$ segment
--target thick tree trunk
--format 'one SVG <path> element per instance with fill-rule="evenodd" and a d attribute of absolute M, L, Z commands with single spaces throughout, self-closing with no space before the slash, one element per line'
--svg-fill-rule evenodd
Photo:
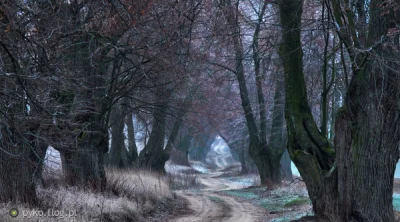
<path fill-rule="evenodd" d="M 275 156 L 270 156 L 269 159 L 267 167 L 265 170 L 266 171 L 267 179 L 266 178 L 267 183 L 266 184 L 268 189 L 273 189 L 277 186 L 281 184 L 281 180 L 282 180 L 281 176 L 280 159 Z"/>
<path fill-rule="evenodd" d="M 128 150 L 127 160 L 129 168 L 135 165 L 135 161 L 137 160 L 138 156 L 138 149 L 136 143 L 135 132 L 133 120 L 133 115 L 132 108 L 134 105 L 134 103 L 130 101 L 128 97 L 123 98 L 123 104 L 125 107 L 125 115 L 126 113 L 125 119 L 125 123 L 127 127 Z"/>
<path fill-rule="evenodd" d="M 342 220 L 352 217 L 357 217 L 361 221 L 394 221 L 394 215 L 392 203 L 393 182 L 395 167 L 399 157 L 399 150 L 400 125 L 399 118 L 400 108 L 397 101 L 400 96 L 400 77 L 391 70 L 387 70 L 382 73 L 381 68 L 372 63 L 366 67 L 362 73 L 356 73 L 365 77 L 361 80 L 355 79 L 351 82 L 345 107 L 341 109 L 336 125 L 335 143 L 337 151 L 339 200 L 339 215 Z M 384 89 L 376 92 L 375 88 Z M 382 98 L 380 99 L 369 99 L 371 98 Z"/>
<path fill-rule="evenodd" d="M 9 149 L 5 147 L 1 147 L 2 151 L 0 153 L 0 202 L 4 203 L 11 202 L 16 203 L 20 202 L 24 203 L 33 204 L 33 205 L 37 203 L 35 184 L 32 178 L 34 171 L 31 166 L 31 160 L 25 155 L 20 155 L 25 151 L 23 146 L 21 146 L 21 149 Z M 10 152 L 6 154 L 4 151 Z M 15 155 L 17 156 L 10 156 Z"/>
<path fill-rule="evenodd" d="M 288 145 L 289 153 L 305 182 L 312 202 L 315 215 L 329 217 L 337 221 L 394 221 L 392 201 L 394 170 L 399 157 L 400 119 L 400 106 L 398 102 L 400 95 L 400 76 L 396 72 L 399 68 L 388 55 L 388 48 L 378 44 L 370 52 L 353 54 L 353 46 L 349 42 L 349 35 L 344 35 L 341 31 L 342 40 L 346 43 L 353 62 L 353 77 L 347 93 L 344 106 L 338 113 L 335 131 L 335 143 L 336 157 L 327 140 L 318 130 L 308 107 L 302 64 L 302 54 L 300 40 L 300 27 L 302 0 L 284 0 L 280 5 L 283 43 L 280 52 L 284 64 L 286 87 L 286 116 L 289 140 Z M 379 14 L 380 1 L 371 1 L 371 10 L 378 14 L 372 14 L 369 22 L 371 28 L 367 39 L 370 44 L 381 40 L 381 36 L 387 33 L 388 25 L 388 20 Z M 333 2 L 339 27 L 343 25 L 336 0 Z M 356 37 L 350 41 L 357 41 Z M 348 29 L 340 29 L 344 32 Z"/>
<path fill-rule="evenodd" d="M 271 162 L 271 166 L 275 168 L 274 170 L 276 174 L 274 184 L 280 184 L 282 179 L 281 176 L 281 162 L 282 156 L 286 149 L 286 141 L 284 138 L 284 131 L 283 133 L 284 125 L 284 81 L 277 81 L 275 89 L 274 100 L 274 105 L 272 111 L 272 122 L 270 140 L 269 149 L 270 147 L 270 156 L 269 158 Z"/>
<path fill-rule="evenodd" d="M 36 149 L 31 155 L 31 157 L 34 161 L 36 158 L 37 164 L 34 170 L 34 178 L 37 185 L 42 186 L 43 186 L 43 179 L 42 175 L 44 168 L 44 162 L 46 157 L 46 153 L 48 148 L 48 144 L 43 142 L 38 139 L 37 138 Z"/>
<path fill-rule="evenodd" d="M 240 148 L 237 152 L 238 152 L 238 158 L 241 164 L 241 174 L 247 174 L 249 171 L 246 161 L 245 154 L 245 150 L 243 146 L 241 150 Z"/>
<path fill-rule="evenodd" d="M 166 117 L 167 105 L 164 104 L 156 108 L 153 114 L 153 118 L 152 131 L 150 135 L 148 143 L 146 145 L 139 155 L 137 162 L 137 167 L 147 169 L 158 172 L 165 173 L 165 162 L 169 159 L 169 155 L 165 153 L 164 149 L 165 131 L 165 122 Z"/>
<path fill-rule="evenodd" d="M 245 113 L 246 124 L 248 128 L 249 138 L 249 152 L 250 156 L 256 165 L 260 176 L 261 183 L 269 187 L 273 187 L 273 184 L 280 183 L 280 170 L 272 169 L 276 167 L 279 168 L 279 164 L 280 156 L 278 159 L 278 166 L 272 165 L 276 163 L 276 158 L 271 158 L 271 153 L 267 146 L 266 139 L 266 128 L 264 100 L 262 92 L 262 85 L 259 67 L 259 60 L 256 47 L 255 61 L 257 89 L 258 93 L 258 99 L 260 110 L 260 117 L 261 121 L 260 125 L 260 129 L 258 129 L 253 111 L 251 105 L 245 77 L 243 62 L 244 56 L 242 43 L 240 33 L 240 26 L 238 22 L 238 3 L 234 7 L 230 1 L 225 1 L 224 10 L 226 19 L 232 34 L 232 39 L 234 47 L 236 65 L 235 69 L 237 78 L 239 85 L 240 94 L 242 103 L 242 107 Z M 259 23 L 263 20 L 261 15 L 259 18 Z M 257 33 L 255 33 L 255 38 L 257 38 Z M 274 163 L 270 163 L 271 159 Z"/>
<path fill-rule="evenodd" d="M 211 146 L 212 144 L 215 140 L 215 135 L 208 135 L 203 134 L 198 136 L 194 139 L 194 144 L 189 151 L 189 155 L 191 160 L 206 162 L 206 158 L 208 153 L 211 149 Z"/>
<path fill-rule="evenodd" d="M 337 151 L 338 173 L 338 189 L 339 193 L 338 218 L 343 221 L 347 221 L 351 218 L 355 218 L 361 221 L 395 221 L 392 202 L 394 170 L 399 157 L 400 124 L 399 120 L 400 106 L 398 102 L 400 95 L 400 77 L 397 71 L 400 67 L 395 61 L 396 53 L 392 53 L 392 48 L 381 44 L 376 45 L 376 41 L 382 43 L 382 36 L 386 35 L 389 29 L 395 27 L 393 11 L 388 10 L 388 16 L 382 16 L 382 1 L 376 0 L 370 2 L 369 32 L 360 33 L 360 35 L 368 34 L 367 47 L 371 47 L 368 53 L 355 52 L 352 46 L 348 44 L 350 40 L 344 33 L 345 29 L 339 33 L 345 43 L 353 62 L 352 67 L 354 73 L 346 97 L 344 106 L 338 113 L 336 126 L 335 145 Z M 339 26 L 343 26 L 338 15 L 340 11 L 339 2 L 334 1 L 335 16 Z M 363 44 L 365 39 L 353 39 L 355 45 Z M 398 43 L 388 41 L 386 44 L 398 47 Z"/>
<path fill-rule="evenodd" d="M 398 101 L 400 97 L 400 77 L 398 71 L 400 67 L 394 58 L 398 58 L 398 51 L 392 51 L 394 47 L 399 47 L 399 43 L 389 41 L 384 44 L 391 45 L 392 47 L 375 43 L 382 42 L 382 36 L 386 35 L 389 29 L 396 27 L 395 11 L 383 11 L 382 5 L 383 1 L 375 0 L 370 2 L 370 9 L 369 30 L 361 35 L 368 34 L 366 48 L 371 47 L 368 53 L 355 52 L 351 46 L 346 45 L 353 62 L 353 68 L 354 76 L 350 84 L 346 97 L 345 104 L 338 116 L 335 140 L 337 149 L 338 161 L 339 215 L 341 220 L 347 220 L 351 217 L 357 217 L 361 221 L 395 221 L 392 203 L 393 182 L 395 167 L 399 157 L 400 123 L 399 117 L 400 113 L 400 105 Z M 346 43 L 349 39 L 344 38 L 343 32 L 339 33 Z M 339 11 L 339 7 L 335 7 L 336 16 Z M 357 44 L 363 43 L 365 39 L 361 39 Z M 387 12 L 387 16 L 382 16 L 382 12 Z M 399 3 L 392 3 L 394 7 Z"/>
<path fill-rule="evenodd" d="M 177 139 L 183 120 L 184 111 L 182 109 L 178 114 L 173 126 L 172 130 L 168 139 L 165 151 L 168 156 L 169 154 L 172 150 L 176 148 Z"/>
<path fill-rule="evenodd" d="M 244 142 L 236 142 L 239 144 L 228 144 L 228 145 L 230 148 L 231 153 L 235 160 L 239 161 L 241 165 L 241 174 L 247 174 L 249 171 L 248 162 L 247 164 L 246 157 L 246 153 L 245 146 Z"/>
<path fill-rule="evenodd" d="M 76 145 L 71 145 L 70 149 L 60 150 L 61 157 L 64 176 L 66 183 L 71 186 L 77 186 L 81 188 L 90 189 L 97 191 L 104 191 L 106 184 L 106 179 L 104 165 L 104 155 L 108 149 L 108 136 L 107 131 L 102 128 L 95 114 L 84 114 L 82 115 L 77 115 L 75 120 L 81 120 L 81 123 L 88 123 L 85 128 L 83 128 L 77 138 Z"/>
<path fill-rule="evenodd" d="M 125 146 L 125 141 L 124 128 L 125 124 L 124 117 L 124 113 L 121 106 L 119 109 L 113 111 L 113 115 L 111 125 L 111 148 L 108 154 L 108 164 L 113 167 L 124 168 L 128 167 L 129 162 L 128 157 L 128 153 Z"/>
<path fill-rule="evenodd" d="M 194 138 L 193 137 L 190 133 L 190 130 L 183 138 L 180 142 L 177 147 L 178 150 L 184 154 L 184 158 L 183 162 L 189 164 L 188 158 L 189 156 L 189 150 L 192 144 Z"/>
<path fill-rule="evenodd" d="M 324 216 L 331 213 L 336 214 L 336 199 L 337 173 L 333 165 L 335 154 L 328 141 L 320 132 L 313 119 L 307 100 L 306 86 L 305 84 L 303 70 L 302 51 L 300 37 L 300 24 L 302 12 L 303 0 L 284 0 L 279 4 L 282 29 L 282 44 L 279 52 L 283 63 L 285 78 L 285 112 L 288 134 L 288 151 L 292 159 L 299 171 L 307 187 L 308 193 L 313 205 L 313 209 L 316 216 Z"/>
<path fill-rule="evenodd" d="M 9 202 L 16 203 L 27 203 L 33 205 L 37 205 L 37 200 L 34 177 L 35 172 L 35 168 L 37 168 L 39 160 L 32 152 L 36 152 L 36 148 L 33 140 L 30 140 L 22 135 L 13 127 L 2 125 L 0 133 L 1 137 L 0 146 L 0 202 L 5 203 Z"/>
<path fill-rule="evenodd" d="M 115 78 L 115 72 L 118 68 L 116 63 L 108 61 L 107 55 L 110 50 L 109 48 L 100 46 L 98 39 L 86 34 L 77 37 L 74 41 L 81 44 L 73 44 L 66 60 L 73 65 L 68 71 L 74 74 L 73 76 L 79 79 L 79 87 L 74 87 L 74 84 L 69 84 L 72 96 L 72 105 L 69 113 L 72 117 L 68 123 L 69 129 L 75 135 L 68 148 L 59 150 L 62 157 L 62 164 L 65 181 L 70 186 L 76 186 L 82 189 L 90 189 L 94 191 L 103 191 L 106 186 L 106 178 L 104 166 L 104 157 L 108 150 L 108 118 L 110 114 L 110 106 L 113 102 L 109 96 L 115 94 L 112 90 L 116 83 Z M 79 26 L 80 22 L 77 21 L 78 15 L 74 14 L 71 18 L 74 23 Z M 108 67 L 112 67 L 113 71 L 108 73 Z M 98 55 L 93 57 L 95 49 Z"/>
<path fill-rule="evenodd" d="M 89 150 L 79 149 L 80 150 L 71 151 L 71 150 L 61 153 L 61 158 L 64 176 L 66 184 L 70 186 L 76 186 L 81 188 L 94 190 L 97 191 L 101 191 L 105 189 L 106 183 L 106 178 L 104 169 L 103 154 L 104 153 L 93 150 Z"/>
<path fill-rule="evenodd" d="M 165 149 L 167 153 L 171 151 L 176 145 L 176 140 L 180 131 L 183 121 L 183 119 L 192 103 L 193 95 L 195 92 L 197 88 L 193 86 L 190 90 L 190 91 L 186 97 L 182 105 L 183 106 L 179 108 L 177 113 L 176 114 L 176 119 L 175 121 L 172 129 Z"/>
<path fill-rule="evenodd" d="M 282 131 L 283 123 L 283 117 L 278 118 L 277 111 L 284 109 L 278 109 L 278 101 L 275 97 L 282 97 L 281 92 L 277 89 L 275 96 L 273 116 L 273 121 L 271 135 L 271 143 L 269 147 L 267 147 L 267 124 L 265 102 L 263 88 L 263 80 L 260 65 L 261 59 L 259 53 L 259 34 L 263 17 L 268 4 L 267 1 L 263 2 L 261 10 L 258 16 L 258 19 L 253 37 L 253 42 L 252 46 L 253 50 L 253 56 L 256 86 L 258 103 L 260 120 L 259 135 L 259 151 L 258 155 L 251 151 L 251 156 L 254 161 L 258 162 L 257 166 L 263 166 L 259 169 L 259 174 L 264 174 L 260 170 L 265 171 L 265 176 L 267 178 L 261 180 L 263 184 L 267 184 L 270 189 L 281 183 L 280 164 L 278 163 L 282 154 L 283 149 L 277 143 L 281 138 L 274 134 Z M 278 89 L 282 90 L 283 86 Z"/>
<path fill-rule="evenodd" d="M 0 46 L 0 59 L 1 63 L 0 68 L 1 75 L 0 80 L 0 99 L 1 103 L 0 114 L 0 203 L 27 204 L 34 206 L 38 203 L 36 192 L 36 178 L 40 178 L 41 172 L 38 168 L 41 168 L 40 161 L 42 160 L 38 132 L 40 125 L 36 123 L 40 116 L 41 112 L 37 112 L 36 106 L 28 103 L 28 100 L 32 102 L 32 98 L 27 99 L 27 95 L 37 86 L 38 79 L 27 78 L 30 68 L 36 65 L 32 60 L 24 60 L 20 51 L 20 47 L 24 41 L 24 33 L 19 33 L 22 35 L 16 35 L 17 26 L 12 25 L 11 19 L 15 13 L 14 2 L 7 1 L 8 5 L 4 1 L 0 3 L 1 22 L 2 26 L 1 31 L 6 35 L 1 35 Z M 31 114 L 27 109 L 28 104 L 32 107 Z M 9 27 L 8 31 L 2 27 Z M 13 75 L 6 75 L 11 72 Z"/>

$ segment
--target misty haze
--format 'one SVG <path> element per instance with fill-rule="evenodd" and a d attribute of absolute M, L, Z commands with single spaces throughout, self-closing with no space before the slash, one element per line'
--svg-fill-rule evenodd
<path fill-rule="evenodd" d="M 393 222 L 400 221 L 400 3 L 395 0 L 151 0 L 0 0 L 0 222 L 132 222 Z"/>

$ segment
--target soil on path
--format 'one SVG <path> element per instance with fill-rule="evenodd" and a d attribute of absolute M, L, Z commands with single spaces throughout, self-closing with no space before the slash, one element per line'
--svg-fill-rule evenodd
<path fill-rule="evenodd" d="M 190 213 L 174 219 L 170 220 L 170 222 L 255 222 L 262 221 L 263 216 L 265 219 L 265 209 L 254 205 L 248 202 L 241 201 L 229 196 L 219 194 L 218 191 L 240 189 L 245 187 L 232 183 L 219 177 L 222 173 L 222 170 L 216 171 L 199 175 L 200 182 L 205 185 L 205 188 L 198 190 L 177 191 L 177 195 L 188 200 L 189 203 Z"/>

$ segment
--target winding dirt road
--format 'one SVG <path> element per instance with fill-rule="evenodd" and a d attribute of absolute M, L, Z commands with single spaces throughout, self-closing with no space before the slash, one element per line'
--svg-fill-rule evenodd
<path fill-rule="evenodd" d="M 188 200 L 191 213 L 178 218 L 175 218 L 169 222 L 247 222 L 252 222 L 261 221 L 265 213 L 265 210 L 250 203 L 238 201 L 235 198 L 219 194 L 218 191 L 245 188 L 242 186 L 231 183 L 228 181 L 218 177 L 223 173 L 219 171 L 218 171 L 207 174 L 200 175 L 200 182 L 206 186 L 204 189 L 191 191 L 178 191 L 177 194 L 182 197 Z"/>

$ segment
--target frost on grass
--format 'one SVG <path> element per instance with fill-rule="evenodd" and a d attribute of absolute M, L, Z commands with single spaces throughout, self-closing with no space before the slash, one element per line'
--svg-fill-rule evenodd
<path fill-rule="evenodd" d="M 0 205 L 0 218 L 6 218 L 0 221 L 10 222 L 19 221 L 35 222 L 39 219 L 43 222 L 70 221 L 83 222 L 106 221 L 147 221 L 151 217 L 155 218 L 161 209 L 166 207 L 167 203 L 174 200 L 174 196 L 171 192 L 167 179 L 159 175 L 144 171 L 125 170 L 107 169 L 107 187 L 105 192 L 99 193 L 95 193 L 73 187 L 67 187 L 63 186 L 61 177 L 55 178 L 49 183 L 43 183 L 47 184 L 47 188 L 39 187 L 37 192 L 40 203 L 40 207 L 36 209 L 31 209 L 24 205 L 18 204 L 6 204 Z M 12 218 L 8 215 L 11 208 L 16 208 L 21 212 L 25 211 L 40 210 L 46 212 L 50 209 L 57 210 L 63 210 L 64 212 L 75 211 L 77 216 L 73 218 L 45 217 L 22 218 L 22 214 L 16 218 Z M 48 181 L 51 176 L 47 176 L 46 180 Z"/>
<path fill-rule="evenodd" d="M 290 221 L 299 218 L 303 216 L 312 215 L 312 211 L 311 202 L 308 197 L 307 191 L 303 182 L 299 181 L 291 184 L 285 182 L 282 186 L 270 191 L 263 187 L 250 187 L 245 189 L 222 191 L 222 193 L 241 199 L 248 201 L 252 203 L 260 206 L 266 209 L 268 213 L 268 221 L 280 222 L 283 221 Z"/>
<path fill-rule="evenodd" d="M 168 182 L 171 188 L 176 190 L 178 189 L 182 190 L 185 189 L 200 188 L 201 184 L 199 180 L 198 175 L 200 172 L 193 169 L 193 168 L 186 166 L 179 165 L 171 163 L 171 161 L 167 161 L 166 163 L 165 170 L 166 168 Z"/>
<path fill-rule="evenodd" d="M 243 175 L 228 177 L 225 179 L 229 181 L 229 182 L 237 186 L 238 187 L 244 188 L 252 186 L 256 186 L 260 185 L 260 179 L 258 175 L 254 174 L 245 174 L 247 175 Z"/>
<path fill-rule="evenodd" d="M 210 171 L 205 164 L 199 161 L 190 161 L 191 167 L 197 171 L 201 172 L 202 173 L 210 173 Z"/>

